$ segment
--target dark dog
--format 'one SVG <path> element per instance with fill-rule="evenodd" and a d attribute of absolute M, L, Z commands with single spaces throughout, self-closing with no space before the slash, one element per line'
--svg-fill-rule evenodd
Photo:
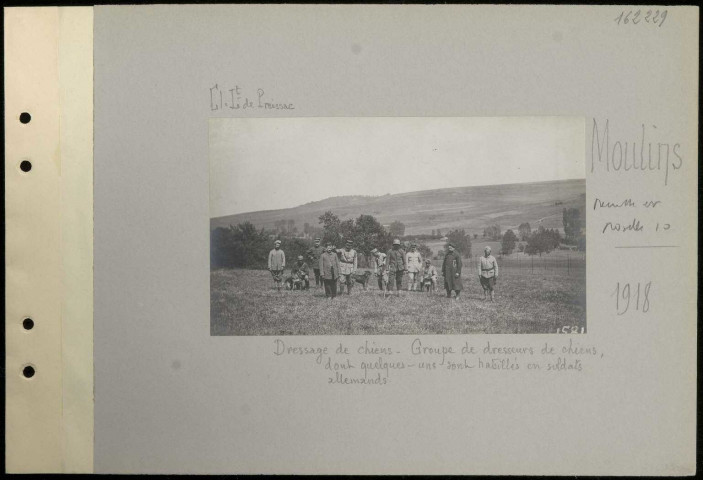
<path fill-rule="evenodd" d="M 370 271 L 367 271 L 359 272 L 358 271 L 351 274 L 352 278 L 355 282 L 360 284 L 363 286 L 364 290 L 367 290 L 368 283 L 370 278 L 372 274 Z"/>

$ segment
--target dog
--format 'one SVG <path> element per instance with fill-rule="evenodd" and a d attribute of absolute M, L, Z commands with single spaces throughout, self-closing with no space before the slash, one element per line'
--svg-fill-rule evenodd
<path fill-rule="evenodd" d="M 303 281 L 298 275 L 294 275 L 286 278 L 285 282 L 287 290 L 302 290 L 304 282 Z"/>
<path fill-rule="evenodd" d="M 431 277 L 426 277 L 422 279 L 422 281 L 421 286 L 423 291 L 428 292 L 432 292 L 435 290 L 435 286 L 433 282 Z"/>
<path fill-rule="evenodd" d="M 386 298 L 388 291 L 388 284 L 389 278 L 388 273 L 383 270 L 385 269 L 381 269 L 381 271 L 375 274 L 378 278 L 379 284 L 380 289 L 383 291 L 384 298 Z"/>
<path fill-rule="evenodd" d="M 361 272 L 357 271 L 352 274 L 352 278 L 354 282 L 362 285 L 364 290 L 367 290 L 369 280 L 372 274 L 370 271 L 365 271 Z"/>

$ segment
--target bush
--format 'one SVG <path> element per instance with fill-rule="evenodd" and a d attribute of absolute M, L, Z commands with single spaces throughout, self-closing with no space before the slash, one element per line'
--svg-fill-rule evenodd
<path fill-rule="evenodd" d="M 553 229 L 547 230 L 541 227 L 536 232 L 532 234 L 528 240 L 528 243 L 524 251 L 529 255 L 548 253 L 557 248 L 561 242 L 561 236 L 558 231 Z"/>
<path fill-rule="evenodd" d="M 501 249 L 501 253 L 509 255 L 514 251 L 515 245 L 517 241 L 517 237 L 511 229 L 509 229 L 504 233 L 502 240 Z"/>
<path fill-rule="evenodd" d="M 471 249 L 472 245 L 470 236 L 466 234 L 464 229 L 451 231 L 447 236 L 448 243 L 452 243 L 457 251 L 460 252 L 463 258 L 469 258 L 471 255 Z"/>
<path fill-rule="evenodd" d="M 433 254 L 432 250 L 426 245 L 426 244 L 422 243 L 418 245 L 418 250 L 424 259 L 427 259 L 432 258 Z"/>
<path fill-rule="evenodd" d="M 500 226 L 498 224 L 485 228 L 483 234 L 483 238 L 489 238 L 494 241 L 498 241 L 502 238 Z"/>
<path fill-rule="evenodd" d="M 268 235 L 263 229 L 257 230 L 250 221 L 227 228 L 218 227 L 211 232 L 211 266 L 216 267 L 226 267 L 267 268 L 268 254 L 273 245 Z"/>

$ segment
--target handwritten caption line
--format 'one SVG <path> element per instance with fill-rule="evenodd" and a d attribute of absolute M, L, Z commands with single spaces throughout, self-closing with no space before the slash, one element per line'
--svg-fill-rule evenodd
<path fill-rule="evenodd" d="M 444 343 L 423 341 L 419 338 L 412 340 L 407 349 L 396 349 L 367 340 L 363 341 L 351 340 L 336 343 L 336 347 L 328 344 L 303 344 L 296 340 L 285 340 L 278 338 L 274 340 L 273 354 L 277 357 L 308 357 L 313 361 L 313 365 L 325 372 L 327 384 L 350 385 L 387 385 L 403 371 L 412 371 L 424 374 L 431 372 L 496 372 L 541 371 L 557 374 L 564 372 L 577 374 L 585 370 L 590 364 L 603 358 L 605 354 L 595 346 L 569 338 L 568 341 L 546 342 L 537 346 L 528 344 L 509 344 L 488 340 L 483 342 L 479 340 L 452 341 Z"/>

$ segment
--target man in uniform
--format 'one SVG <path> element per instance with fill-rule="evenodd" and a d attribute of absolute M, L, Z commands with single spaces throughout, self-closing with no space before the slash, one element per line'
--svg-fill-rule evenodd
<path fill-rule="evenodd" d="M 281 241 L 277 239 L 274 243 L 274 248 L 269 252 L 268 261 L 268 268 L 273 277 L 275 287 L 280 291 L 283 279 L 283 272 L 285 268 L 285 255 L 281 248 Z"/>
<path fill-rule="evenodd" d="M 315 277 L 316 287 L 322 287 L 322 282 L 320 277 L 319 260 L 322 254 L 326 250 L 322 247 L 320 238 L 315 238 L 314 242 L 314 246 L 308 250 L 308 259 L 311 266 L 312 264 Z"/>
<path fill-rule="evenodd" d="M 340 273 L 340 266 L 338 257 L 333 248 L 333 244 L 328 244 L 325 251 L 321 256 L 319 262 L 319 268 L 325 291 L 325 296 L 330 300 L 336 296 L 337 290 L 337 283 Z"/>
<path fill-rule="evenodd" d="M 406 263 L 408 275 L 408 284 L 407 291 L 415 291 L 416 281 L 421 282 L 422 281 L 418 278 L 423 267 L 422 255 L 417 250 L 417 243 L 411 243 L 410 250 L 406 255 Z"/>
<path fill-rule="evenodd" d="M 428 258 L 425 262 L 425 266 L 422 272 L 422 278 L 420 283 L 420 287 L 423 288 L 425 281 L 431 281 L 431 290 L 435 292 L 437 285 L 437 280 L 438 274 L 436 268 L 431 264 L 431 260 Z"/>
<path fill-rule="evenodd" d="M 444 258 L 442 269 L 442 273 L 444 277 L 444 284 L 448 299 L 452 297 L 451 292 L 455 290 L 456 294 L 455 297 L 457 300 L 463 287 L 461 276 L 462 264 L 461 256 L 456 252 L 453 244 L 450 243 L 446 246 L 448 251 Z"/>
<path fill-rule="evenodd" d="M 386 270 L 386 254 L 379 251 L 378 249 L 374 248 L 371 252 L 374 257 L 374 273 L 377 277 L 378 286 L 380 290 L 385 291 L 388 283 L 388 274 Z"/>
<path fill-rule="evenodd" d="M 353 242 L 350 240 L 346 240 L 345 248 L 338 251 L 340 263 L 340 281 L 342 285 L 346 282 L 348 295 L 351 295 L 352 288 L 354 280 L 351 275 L 357 268 L 357 252 L 352 248 Z"/>
<path fill-rule="evenodd" d="M 309 289 L 309 268 L 302 255 L 298 255 L 297 261 L 292 270 L 292 273 L 298 275 L 298 278 L 304 282 L 304 289 L 307 290 Z"/>
<path fill-rule="evenodd" d="M 388 285 L 390 289 L 394 283 L 395 285 L 398 297 L 402 286 L 402 281 L 403 275 L 406 270 L 405 254 L 400 247 L 400 239 L 394 239 L 393 242 L 392 249 L 387 252 L 386 259 L 386 270 L 389 276 Z"/>
<path fill-rule="evenodd" d="M 491 254 L 491 247 L 486 246 L 484 250 L 484 256 L 481 257 L 478 265 L 479 271 L 479 277 L 480 283 L 484 291 L 484 302 L 487 298 L 488 291 L 490 293 L 490 298 L 493 303 L 494 299 L 494 287 L 498 277 L 498 267 L 496 259 Z"/>

